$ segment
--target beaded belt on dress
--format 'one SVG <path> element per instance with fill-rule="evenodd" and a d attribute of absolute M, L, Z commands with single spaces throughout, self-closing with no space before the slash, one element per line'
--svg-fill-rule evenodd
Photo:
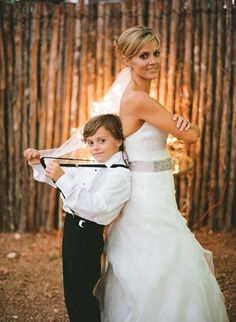
<path fill-rule="evenodd" d="M 136 161 L 130 162 L 130 168 L 132 171 L 139 172 L 158 172 L 162 171 L 171 170 L 172 168 L 172 162 L 170 158 L 167 159 L 166 159 L 155 161 Z"/>

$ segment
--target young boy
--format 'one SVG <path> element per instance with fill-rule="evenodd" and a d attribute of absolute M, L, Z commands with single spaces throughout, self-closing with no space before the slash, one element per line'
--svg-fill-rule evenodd
<path fill-rule="evenodd" d="M 118 116 L 111 114 L 102 114 L 89 119 L 84 128 L 83 135 L 89 151 L 98 164 L 105 164 L 106 168 L 101 167 L 75 168 L 63 168 L 54 161 L 49 162 L 44 172 L 39 162 L 40 158 L 40 152 L 34 149 L 27 149 L 23 154 L 35 170 L 34 176 L 36 180 L 43 181 L 52 180 L 50 184 L 59 188 L 63 197 L 63 207 L 66 212 L 62 248 L 64 289 L 65 299 L 68 314 L 71 322 L 100 322 L 100 313 L 98 301 L 93 295 L 93 290 L 100 276 L 100 257 L 103 251 L 103 227 L 111 222 L 120 212 L 125 202 L 129 199 L 131 183 L 130 172 L 122 158 L 123 142 L 122 126 Z"/>

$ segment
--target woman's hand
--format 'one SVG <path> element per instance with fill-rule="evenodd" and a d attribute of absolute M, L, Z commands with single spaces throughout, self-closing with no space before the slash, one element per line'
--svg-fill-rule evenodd
<path fill-rule="evenodd" d="M 40 152 L 38 150 L 31 148 L 29 148 L 25 150 L 23 154 L 26 159 L 31 165 L 38 164 L 40 163 Z"/>
<path fill-rule="evenodd" d="M 47 166 L 45 170 L 45 175 L 54 181 L 57 181 L 60 177 L 64 175 L 65 173 L 57 162 L 53 161 L 51 161 Z"/>
<path fill-rule="evenodd" d="M 177 114 L 174 114 L 173 116 L 173 120 L 178 122 L 176 122 L 176 127 L 181 131 L 186 131 L 190 129 L 191 128 L 191 124 L 189 120 Z"/>

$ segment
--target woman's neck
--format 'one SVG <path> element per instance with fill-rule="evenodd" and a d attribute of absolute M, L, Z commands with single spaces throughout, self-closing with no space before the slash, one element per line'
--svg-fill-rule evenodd
<path fill-rule="evenodd" d="M 149 94 L 150 90 L 151 80 L 144 79 L 139 76 L 136 74 L 132 72 L 131 73 L 131 83 L 133 90 L 137 90 L 145 92 Z"/>

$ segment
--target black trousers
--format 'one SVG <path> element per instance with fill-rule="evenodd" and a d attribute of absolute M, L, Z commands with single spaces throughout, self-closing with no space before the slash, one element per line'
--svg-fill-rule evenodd
<path fill-rule="evenodd" d="M 70 214 L 66 214 L 64 225 L 64 230 L 62 246 L 63 274 L 64 289 L 65 301 L 70 321 L 73 322 L 101 322 L 100 315 L 99 302 L 93 295 L 93 289 L 101 275 L 100 258 L 103 251 L 104 242 L 103 241 L 103 230 L 104 226 L 95 223 Z"/>

